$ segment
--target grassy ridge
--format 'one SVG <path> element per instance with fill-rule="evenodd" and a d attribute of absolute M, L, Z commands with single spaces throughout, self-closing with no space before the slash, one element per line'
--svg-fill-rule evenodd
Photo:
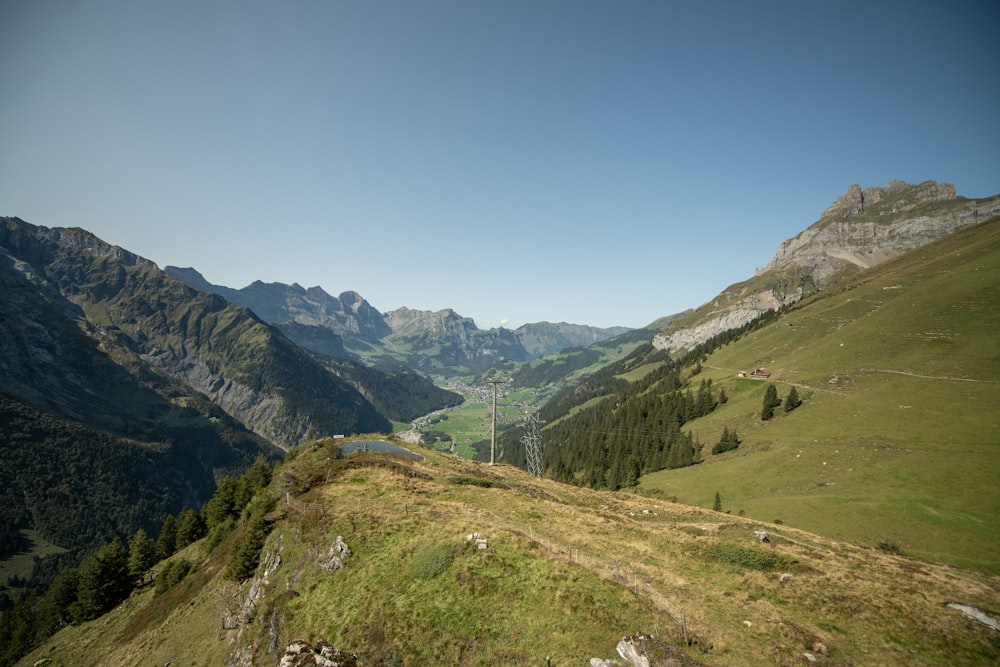
<path fill-rule="evenodd" d="M 656 473 L 642 480 L 643 489 L 709 507 L 717 490 L 726 509 L 760 519 L 783 521 L 838 539 L 868 543 L 889 542 L 924 558 L 1000 573 L 1000 469 L 995 460 L 1000 447 L 1000 280 L 1000 222 L 993 221 L 951 236 L 855 278 L 830 292 L 817 295 L 775 323 L 715 352 L 705 361 L 703 374 L 728 389 L 730 403 L 691 426 L 702 442 L 715 442 L 724 427 L 736 428 L 744 442 L 740 449 L 694 468 Z M 793 383 L 806 403 L 795 412 L 761 423 L 759 413 L 765 383 L 734 378 L 736 371 L 768 366 L 782 398 Z"/>
<path fill-rule="evenodd" d="M 279 650 L 294 639 L 323 640 L 359 655 L 361 664 L 536 665 L 551 656 L 555 665 L 587 664 L 591 657 L 611 658 L 620 637 L 647 631 L 676 646 L 686 645 L 679 620 L 684 613 L 691 643 L 685 650 L 705 663 L 723 665 L 802 664 L 805 651 L 838 664 L 977 665 L 1000 660 L 1000 648 L 991 632 L 944 606 L 953 600 L 994 610 L 1000 602 L 1000 580 L 845 545 L 799 531 L 627 493 L 597 492 L 536 478 L 506 466 L 492 467 L 429 451 L 423 463 L 368 452 L 331 460 L 323 447 L 307 448 L 275 475 L 271 493 L 284 498 L 280 481 L 294 477 L 307 491 L 276 511 L 262 562 L 280 554 L 281 564 L 269 577 L 252 624 L 224 631 L 217 620 L 241 593 L 220 575 L 239 531 L 209 555 L 201 542 L 174 557 L 195 562 L 193 573 L 162 596 L 141 590 L 105 618 L 66 629 L 21 662 L 28 665 L 47 656 L 59 665 L 228 664 L 238 652 L 252 665 L 276 665 Z M 318 566 L 339 534 L 353 551 L 340 571 L 326 572 Z M 486 550 L 475 549 L 464 537 L 480 531 L 489 542 Z M 763 528 L 772 533 L 770 546 L 758 546 L 753 531 Z"/>

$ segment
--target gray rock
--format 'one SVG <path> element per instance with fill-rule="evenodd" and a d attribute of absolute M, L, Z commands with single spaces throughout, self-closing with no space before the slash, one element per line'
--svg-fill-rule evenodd
<path fill-rule="evenodd" d="M 882 188 L 862 188 L 854 184 L 825 210 L 819 220 L 796 236 L 780 244 L 773 259 L 750 280 L 729 287 L 713 301 L 696 311 L 694 326 L 673 327 L 654 338 L 653 345 L 659 349 L 690 349 L 721 333 L 738 328 L 764 314 L 800 300 L 813 291 L 823 289 L 840 277 L 871 267 L 1000 213 L 1000 195 L 976 200 L 957 197 L 954 185 L 929 181 L 915 185 L 896 180 Z"/>
<path fill-rule="evenodd" d="M 344 540 L 339 534 L 325 556 L 319 562 L 319 567 L 325 571 L 333 572 L 342 568 L 344 564 L 343 562 L 346 558 L 350 557 L 352 552 Z"/>

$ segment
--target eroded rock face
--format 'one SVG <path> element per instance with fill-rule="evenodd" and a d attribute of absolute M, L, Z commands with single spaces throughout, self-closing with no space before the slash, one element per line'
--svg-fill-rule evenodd
<path fill-rule="evenodd" d="M 784 293 L 774 289 L 756 293 L 742 299 L 735 304 L 721 311 L 717 317 L 694 327 L 683 329 L 654 337 L 653 345 L 659 349 L 690 349 L 724 332 L 739 328 L 756 319 L 766 312 L 776 310 L 787 304 L 795 303 L 803 297 L 804 291 L 799 288 L 789 293 Z"/>
<path fill-rule="evenodd" d="M 825 211 L 819 220 L 794 238 L 784 241 L 778 248 L 775 256 L 764 270 L 776 269 L 793 262 L 810 272 L 816 285 L 821 288 L 848 265 L 866 269 L 899 254 L 916 248 L 962 228 L 985 220 L 1000 213 L 1000 196 L 973 200 L 958 197 L 953 184 L 928 181 L 915 185 L 896 180 L 884 187 L 862 189 L 854 184 Z"/>
<path fill-rule="evenodd" d="M 683 650 L 660 639 L 644 633 L 638 633 L 632 636 L 623 637 L 616 647 L 617 654 L 626 662 L 594 658 L 590 660 L 591 667 L 707 667 L 706 664 L 690 656 Z"/>
<path fill-rule="evenodd" d="M 325 641 L 319 640 L 315 647 L 302 640 L 296 640 L 289 644 L 279 662 L 277 667 L 359 667 L 357 655 L 336 649 Z"/>
<path fill-rule="evenodd" d="M 328 551 L 324 557 L 320 559 L 319 566 L 322 570 L 330 572 L 336 571 L 344 567 L 344 560 L 351 556 L 351 551 L 342 536 L 338 535 Z"/>
<path fill-rule="evenodd" d="M 1000 215 L 1000 195 L 976 200 L 958 197 L 953 184 L 928 181 L 915 185 L 896 180 L 883 187 L 863 188 L 853 184 L 826 209 L 818 221 L 793 238 L 783 242 L 767 266 L 757 271 L 755 282 L 742 283 L 729 288 L 711 305 L 720 304 L 717 314 L 695 326 L 669 331 L 654 338 L 653 345 L 660 349 L 689 349 L 721 333 L 740 327 L 765 313 L 796 302 L 808 294 L 800 285 L 784 282 L 778 277 L 782 274 L 802 276 L 815 289 L 821 290 L 846 275 L 869 268 L 961 229 Z M 738 293 L 760 280 L 768 286 L 753 294 L 743 295 Z"/>

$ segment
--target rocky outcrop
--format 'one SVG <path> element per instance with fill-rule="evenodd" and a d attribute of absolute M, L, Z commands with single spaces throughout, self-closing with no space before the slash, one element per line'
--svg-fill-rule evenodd
<path fill-rule="evenodd" d="M 252 622 L 256 615 L 265 594 L 271 578 L 281 565 L 282 560 L 279 550 L 275 549 L 267 553 L 258 567 L 256 574 L 247 587 L 245 592 L 239 600 L 239 604 L 233 609 L 229 609 L 222 619 L 222 627 L 226 630 L 238 629 Z"/>
<path fill-rule="evenodd" d="M 358 667 L 358 656 L 335 648 L 324 640 L 320 640 L 316 643 L 315 647 L 307 642 L 297 639 L 288 645 L 278 664 L 279 667 Z"/>
<path fill-rule="evenodd" d="M 255 656 L 262 648 L 259 643 L 250 637 L 254 632 L 248 629 L 255 620 L 262 608 L 272 577 L 282 564 L 279 545 L 267 552 L 262 558 L 253 577 L 248 585 L 240 586 L 236 593 L 224 599 L 227 609 L 221 620 L 223 630 L 231 633 L 230 644 L 234 647 L 227 662 L 227 667 L 250 667 L 256 663 Z M 272 616 L 270 625 L 277 624 L 270 628 L 272 636 L 280 633 L 280 618 Z"/>
<path fill-rule="evenodd" d="M 985 220 L 1000 213 L 1000 196 L 977 200 L 970 200 L 957 197 L 954 185 L 928 181 L 915 186 L 898 180 L 882 188 L 862 188 L 854 184 L 828 208 L 817 222 L 795 237 L 784 242 L 778 247 L 775 256 L 763 271 L 778 269 L 789 264 L 795 264 L 807 270 L 818 288 L 822 288 L 844 273 L 869 268 L 895 256 L 921 246 L 962 228 Z"/>
<path fill-rule="evenodd" d="M 352 553 L 342 536 L 338 535 L 328 551 L 318 562 L 320 569 L 329 572 L 334 572 L 343 568 L 344 562 Z"/>
<path fill-rule="evenodd" d="M 764 313 L 778 309 L 785 305 L 797 302 L 805 293 L 801 287 L 789 293 L 774 289 L 766 290 L 753 294 L 718 312 L 717 316 L 711 318 L 701 324 L 654 337 L 653 345 L 659 349 L 675 350 L 680 349 L 690 349 L 724 332 L 737 329 L 758 318 Z"/>
<path fill-rule="evenodd" d="M 696 311 L 694 315 L 675 324 L 654 338 L 654 347 L 667 350 L 689 349 L 723 332 L 738 328 L 768 312 L 798 301 L 812 291 L 823 289 L 843 278 L 936 240 L 946 235 L 1000 214 L 1000 195 L 973 200 L 957 196 L 954 185 L 929 181 L 915 185 L 896 180 L 883 187 L 862 188 L 853 184 L 825 210 L 819 220 L 798 235 L 779 246 L 773 259 L 750 280 L 727 288 L 717 299 Z M 782 275 L 798 277 L 789 281 Z"/>
<path fill-rule="evenodd" d="M 683 649 L 672 645 L 660 639 L 644 633 L 638 633 L 632 636 L 626 636 L 617 644 L 616 651 L 625 663 L 613 659 L 609 660 L 598 658 L 591 658 L 590 663 L 591 667 L 707 667 L 706 663 L 701 662 L 687 654 Z"/>
<path fill-rule="evenodd" d="M 913 185 L 897 179 L 892 181 L 886 187 L 871 187 L 863 189 L 857 184 L 853 184 L 824 211 L 820 219 L 838 217 L 844 219 L 852 219 L 863 215 L 868 211 L 877 211 L 878 205 L 886 202 L 893 213 L 909 211 L 924 203 L 956 200 L 957 196 L 955 186 L 948 183 L 938 183 L 934 181 L 926 181 L 918 185 Z"/>

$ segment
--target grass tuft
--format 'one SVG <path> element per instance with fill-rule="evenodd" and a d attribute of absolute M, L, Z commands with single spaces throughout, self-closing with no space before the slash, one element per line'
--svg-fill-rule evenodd
<path fill-rule="evenodd" d="M 704 557 L 709 560 L 737 566 L 741 568 L 767 571 L 780 569 L 784 570 L 791 569 L 798 564 L 797 560 L 791 558 L 767 549 L 755 547 L 748 547 L 737 545 L 713 544 L 703 550 Z"/>
<path fill-rule="evenodd" d="M 434 544 L 423 547 L 417 550 L 410 559 L 410 572 L 413 577 L 421 579 L 432 579 L 447 570 L 455 558 L 458 549 L 453 545 Z"/>

